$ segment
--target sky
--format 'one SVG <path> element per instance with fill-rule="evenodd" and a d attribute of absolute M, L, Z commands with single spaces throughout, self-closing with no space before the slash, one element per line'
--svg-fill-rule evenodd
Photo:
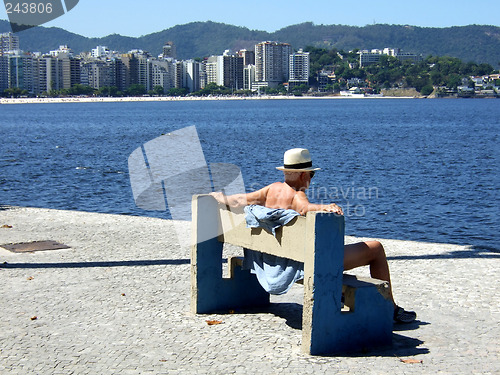
<path fill-rule="evenodd" d="M 246 27 L 250 29 L 272 32 L 287 26 L 305 22 L 328 25 L 337 24 L 355 26 L 363 26 L 371 24 L 392 24 L 435 27 L 463 26 L 472 24 L 500 26 L 500 0 L 421 0 L 417 1 L 397 0 L 357 0 L 353 1 L 325 0 L 310 1 L 300 0 L 192 0 L 188 1 L 152 0 L 80 0 L 76 7 L 64 15 L 42 26 L 49 27 L 58 27 L 88 37 L 101 37 L 115 33 L 135 37 L 161 31 L 177 25 L 198 21 L 211 21 Z M 8 20 L 5 7 L 0 4 L 0 19 Z M 37 0 L 24 0 L 28 2 Z"/>

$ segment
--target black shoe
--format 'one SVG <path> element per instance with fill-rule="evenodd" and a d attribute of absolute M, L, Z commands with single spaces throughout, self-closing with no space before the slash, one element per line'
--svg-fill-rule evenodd
<path fill-rule="evenodd" d="M 402 308 L 398 306 L 396 306 L 394 310 L 394 314 L 393 318 L 396 323 L 410 323 L 416 320 L 416 313 L 412 311 L 407 311 Z"/>

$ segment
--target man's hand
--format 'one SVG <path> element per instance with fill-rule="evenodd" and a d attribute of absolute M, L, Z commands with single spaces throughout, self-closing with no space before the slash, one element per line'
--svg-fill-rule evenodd
<path fill-rule="evenodd" d="M 224 200 L 224 194 L 221 192 L 210 192 L 212 193 L 208 193 L 217 200 L 217 202 L 221 203 L 225 203 Z"/>
<path fill-rule="evenodd" d="M 333 203 L 325 206 L 324 207 L 324 211 L 331 212 L 333 212 L 339 215 L 343 215 L 343 211 L 341 207 Z"/>

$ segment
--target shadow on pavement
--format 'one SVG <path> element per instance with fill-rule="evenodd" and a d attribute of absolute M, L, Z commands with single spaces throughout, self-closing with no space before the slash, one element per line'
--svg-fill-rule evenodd
<path fill-rule="evenodd" d="M 330 356 L 359 357 L 375 356 L 392 357 L 406 357 L 429 353 L 429 349 L 420 347 L 424 342 L 418 339 L 404 336 L 398 333 L 393 332 L 393 341 L 391 346 L 368 349 L 360 348 L 360 350 L 355 352 L 340 352 Z M 268 306 L 259 308 L 240 309 L 237 313 L 270 313 L 284 319 L 287 325 L 292 328 L 298 330 L 302 330 L 302 305 L 295 303 L 272 303 Z M 426 322 L 416 321 L 414 323 L 408 324 L 404 324 L 394 325 L 394 331 L 416 330 L 423 325 L 431 324 Z"/>
<path fill-rule="evenodd" d="M 447 252 L 438 254 L 420 255 L 413 255 L 391 256 L 386 257 L 389 260 L 428 260 L 451 259 L 465 259 L 469 258 L 496 259 L 500 259 L 500 251 L 494 248 L 488 247 L 474 246 L 467 250 L 463 250 Z"/>
<path fill-rule="evenodd" d="M 414 321 L 414 322 L 406 324 L 394 324 L 393 331 L 409 331 L 418 329 L 421 326 L 432 324 L 428 322 L 424 322 L 417 320 Z"/>
<path fill-rule="evenodd" d="M 159 260 L 140 260 L 118 261 L 93 261 L 87 262 L 45 263 L 6 263 L 0 264 L 0 268 L 11 269 L 31 269 L 54 268 L 94 268 L 121 267 L 144 266 L 173 265 L 179 265 L 190 264 L 190 259 L 161 259 Z"/>
<path fill-rule="evenodd" d="M 392 346 L 376 349 L 361 350 L 355 353 L 342 353 L 343 356 L 350 357 L 364 357 L 369 356 L 392 357 L 409 357 L 423 354 L 427 354 L 430 352 L 428 348 L 420 347 L 424 342 L 416 338 L 408 337 L 393 332 L 393 339 Z"/>
<path fill-rule="evenodd" d="M 302 328 L 302 317 L 303 307 L 301 304 L 293 303 L 271 303 L 268 308 L 268 312 L 285 319 L 287 325 L 294 329 L 301 330 Z"/>

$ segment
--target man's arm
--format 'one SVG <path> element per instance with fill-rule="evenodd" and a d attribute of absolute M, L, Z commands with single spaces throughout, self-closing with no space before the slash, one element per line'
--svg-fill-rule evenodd
<path fill-rule="evenodd" d="M 320 211 L 333 212 L 339 215 L 344 215 L 341 207 L 333 203 L 328 205 L 310 203 L 306 195 L 303 191 L 299 191 L 295 196 L 292 205 L 292 209 L 298 212 L 302 215 L 306 215 L 307 212 L 312 211 Z"/>
<path fill-rule="evenodd" d="M 263 188 L 254 192 L 249 193 L 245 194 L 236 194 L 227 196 L 220 192 L 215 192 L 209 193 L 220 203 L 225 204 L 231 207 L 240 207 L 253 204 L 260 205 L 265 205 L 267 195 L 270 185 Z"/>

